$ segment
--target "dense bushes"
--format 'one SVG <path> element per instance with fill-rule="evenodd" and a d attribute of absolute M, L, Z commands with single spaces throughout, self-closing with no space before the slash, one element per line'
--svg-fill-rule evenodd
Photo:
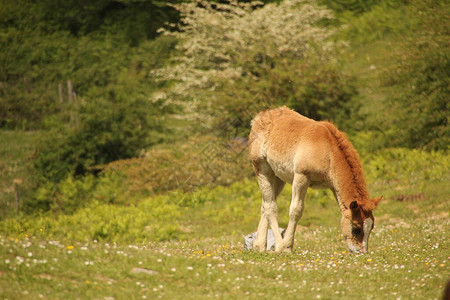
<path fill-rule="evenodd" d="M 141 242 L 182 239 L 189 237 L 205 238 L 212 233 L 237 231 L 241 233 L 253 231 L 260 217 L 261 194 L 255 179 L 244 179 L 228 186 L 202 187 L 191 190 L 171 192 L 165 195 L 139 196 L 140 200 L 133 203 L 127 202 L 129 197 L 137 193 L 136 189 L 130 193 L 129 182 L 113 173 L 120 171 L 126 173 L 126 165 L 113 164 L 104 177 L 86 177 L 81 180 L 69 179 L 59 185 L 57 195 L 61 197 L 59 205 L 73 205 L 71 213 L 61 214 L 52 213 L 35 216 L 24 215 L 0 221 L 0 230 L 4 236 L 20 237 L 25 234 L 39 236 L 44 236 L 48 239 L 91 240 L 98 240 L 136 243 Z M 442 152 L 429 152 L 405 149 L 387 149 L 378 153 L 363 156 L 368 183 L 372 186 L 386 186 L 395 183 L 402 193 L 412 185 L 423 186 L 430 183 L 442 185 L 448 182 L 450 171 L 450 156 Z M 337 207 L 333 210 L 324 210 L 323 206 L 335 206 L 331 193 L 309 189 L 307 197 L 307 211 L 302 220 L 303 225 L 317 222 L 317 216 L 326 213 L 337 221 Z M 291 191 L 287 185 L 280 196 L 278 202 L 280 225 L 286 224 L 288 220 L 288 212 Z M 399 193 L 399 189 L 384 190 L 386 199 Z M 115 205 L 117 199 L 123 199 L 128 205 Z M 129 172 L 134 172 L 135 179 L 140 175 L 130 167 Z M 189 224 L 189 228 L 183 227 Z"/>
<path fill-rule="evenodd" d="M 161 66 L 169 55 L 175 44 L 174 39 L 156 39 L 156 29 L 164 23 L 176 17 L 176 12 L 170 7 L 149 0 L 132 3 L 128 1 L 99 1 L 95 4 L 89 2 L 53 1 L 27 2 L 2 4 L 0 15 L 0 47 L 2 54 L 0 58 L 0 127 L 12 128 L 35 129 L 42 128 L 42 120 L 61 111 L 60 102 L 67 102 L 68 92 L 65 87 L 69 79 L 73 84 L 73 89 L 78 99 L 83 98 L 89 102 L 96 102 L 98 97 L 111 98 L 111 87 L 118 89 L 132 85 L 140 84 L 141 90 L 128 92 L 128 98 L 134 98 L 143 92 L 142 86 L 148 94 L 155 88 L 154 82 L 148 78 L 148 72 L 153 68 Z M 64 89 L 62 94 L 58 93 L 60 83 Z M 138 17 L 126 17 L 136 11 Z M 148 18 L 149 14 L 156 18 Z"/>
<path fill-rule="evenodd" d="M 88 175 L 76 178 L 72 176 L 69 176 L 57 183 L 48 181 L 41 185 L 35 192 L 32 199 L 25 201 L 23 210 L 27 212 L 34 212 L 38 211 L 43 212 L 50 210 L 56 214 L 72 214 L 79 209 L 96 203 L 109 204 L 123 204 L 133 202 L 128 198 L 124 198 L 130 196 L 126 191 L 126 186 L 124 183 L 124 177 L 119 174 L 115 173 L 97 177 L 92 175 Z"/>
<path fill-rule="evenodd" d="M 361 74 L 362 80 L 369 80 L 371 83 L 356 83 L 361 88 L 365 86 L 367 98 L 361 96 L 360 103 L 367 102 L 366 109 L 370 109 L 368 123 L 361 123 L 364 132 L 357 132 L 361 139 L 358 143 L 364 143 L 363 148 L 401 147 L 416 148 L 423 148 L 431 150 L 448 149 L 450 134 L 448 127 L 449 109 L 448 102 L 449 96 L 449 71 L 448 50 L 449 46 L 448 35 L 449 22 L 445 13 L 448 9 L 448 4 L 429 0 L 415 1 L 393 1 L 387 0 L 367 1 L 367 7 L 356 14 L 348 14 L 348 8 L 354 5 L 358 6 L 362 1 L 324 2 L 339 11 L 339 20 L 345 24 L 337 37 L 347 39 L 357 51 L 366 52 L 365 64 L 355 63 L 359 67 L 354 73 Z M 350 59 L 356 56 L 350 53 Z"/>
<path fill-rule="evenodd" d="M 139 1 L 121 0 L 69 1 L 53 0 L 46 0 L 36 5 L 37 13 L 42 21 L 58 28 L 58 29 L 68 31 L 77 36 L 86 35 L 93 32 L 108 33 L 112 33 L 118 36 L 124 41 L 133 45 L 137 45 L 143 40 L 156 37 L 156 30 L 165 22 L 176 22 L 178 18 L 176 11 L 166 4 L 180 2 L 177 0 L 162 1 L 148 0 Z"/>
<path fill-rule="evenodd" d="M 369 183 L 377 181 L 386 182 L 392 180 L 398 181 L 399 183 L 406 182 L 413 184 L 425 185 L 427 181 L 434 181 L 445 182 L 449 180 L 450 168 L 450 155 L 444 152 L 429 152 L 418 150 L 402 148 L 394 148 L 392 149 L 385 149 L 372 154 L 367 153 L 364 157 L 365 172 Z"/>
<path fill-rule="evenodd" d="M 93 201 L 86 207 L 81 208 L 71 215 L 43 215 L 32 220 L 29 216 L 18 219 L 10 219 L 1 223 L 0 231 L 4 233 L 25 232 L 31 235 L 45 235 L 49 238 L 60 238 L 74 240 L 96 240 L 117 241 L 133 243 L 148 241 L 157 241 L 183 238 L 183 233 L 177 218 L 181 213 L 179 207 L 169 202 L 167 196 L 144 199 L 139 205 L 125 207 L 105 204 Z"/>
<path fill-rule="evenodd" d="M 75 116 L 72 124 L 65 125 L 57 120 L 55 129 L 50 130 L 50 134 L 44 137 L 39 148 L 35 162 L 36 169 L 47 180 L 57 182 L 69 175 L 77 176 L 92 172 L 92 167 L 111 162 L 115 160 L 136 156 L 145 148 L 160 141 L 163 130 L 162 121 L 158 111 L 154 109 L 147 101 L 136 99 L 115 102 L 97 99 L 96 103 L 87 103 L 81 106 Z"/>
<path fill-rule="evenodd" d="M 8 128 L 20 127 L 24 129 L 39 128 L 47 131 L 39 145 L 35 165 L 39 173 L 47 179 L 56 182 L 62 179 L 69 174 L 74 175 L 84 174 L 92 166 L 138 155 L 142 149 L 161 141 L 165 126 L 164 114 L 170 107 L 160 108 L 158 101 L 152 101 L 147 94 L 161 85 L 148 79 L 148 73 L 152 68 L 161 67 L 175 45 L 176 41 L 172 38 L 163 37 L 155 40 L 142 42 L 139 47 L 132 48 L 115 35 L 105 35 L 74 37 L 64 31 L 48 34 L 44 43 L 38 32 L 32 31 L 21 32 L 7 27 L 6 34 L 0 36 L 7 50 L 1 58 L 0 111 L 0 126 Z M 74 89 L 70 92 L 65 84 L 70 79 Z M 58 94 L 58 84 L 63 89 Z"/>
<path fill-rule="evenodd" d="M 401 85 L 406 87 L 405 92 L 389 100 L 389 104 L 397 110 L 397 117 L 393 121 L 394 129 L 390 135 L 391 145 L 400 145 L 413 148 L 440 149 L 447 149 L 450 144 L 450 131 L 449 127 L 450 107 L 449 101 L 450 95 L 450 63 L 448 52 L 450 45 L 448 39 L 434 40 L 426 38 L 419 43 L 407 48 L 413 50 L 400 60 L 398 67 L 398 74 L 391 74 L 391 80 L 388 84 L 396 86 Z"/>
<path fill-rule="evenodd" d="M 125 2 L 98 1 L 99 6 L 86 3 L 76 4 L 70 2 L 47 1 L 40 3 L 28 3 L 23 7 L 11 4 L 6 5 L 0 25 L 0 43 L 3 54 L 0 58 L 0 128 L 41 129 L 45 132 L 38 146 L 34 164 L 38 175 L 33 181 L 43 185 L 42 177 L 54 183 L 67 177 L 95 173 L 93 166 L 139 155 L 142 150 L 161 141 L 163 136 L 167 133 L 164 115 L 171 107 L 160 108 L 160 103 L 149 98 L 149 93 L 162 85 L 148 78 L 150 69 L 161 67 L 170 55 L 176 43 L 175 39 L 168 37 L 145 40 L 156 35 L 156 28 L 177 14 L 172 8 L 149 1 L 136 4 Z M 129 42 L 127 33 L 126 15 L 142 6 L 139 19 L 129 19 L 132 24 L 141 23 L 134 30 L 145 29 L 135 42 Z M 150 7 L 159 18 L 142 20 L 142 16 Z M 80 14 L 64 11 L 65 4 L 83 10 Z M 114 28 L 121 24 L 126 28 Z M 168 16 L 163 14 L 164 9 L 168 11 Z M 32 26 L 33 21 L 40 26 Z"/>
<path fill-rule="evenodd" d="M 264 109 L 285 105 L 308 117 L 318 120 L 332 120 L 342 129 L 351 129 L 353 126 L 348 117 L 357 115 L 359 105 L 353 98 L 357 92 L 351 77 L 342 73 L 337 65 L 325 59 L 313 59 L 307 61 L 295 59 L 274 60 L 274 67 L 266 72 L 257 80 L 243 78 L 232 84 L 226 84 L 220 91 L 221 98 L 218 102 L 219 107 L 224 107 L 216 115 L 216 128 L 221 129 L 233 126 L 235 131 L 242 135 L 247 135 L 250 128 L 249 123 L 256 113 Z"/>
<path fill-rule="evenodd" d="M 78 170 L 71 168 L 73 163 L 91 163 L 96 158 L 82 152 L 90 148 L 83 145 L 61 145 L 58 137 L 54 142 L 46 151 L 38 160 L 40 170 L 48 170 L 47 179 L 42 181 L 33 198 L 26 201 L 23 209 L 30 212 L 34 210 L 46 211 L 50 210 L 56 213 L 71 213 L 95 201 L 102 203 L 124 205 L 137 204 L 139 200 L 149 195 L 163 194 L 169 192 L 176 193 L 183 192 L 188 193 L 193 192 L 203 187 L 211 187 L 219 185 L 228 185 L 252 176 L 253 172 L 248 157 L 246 144 L 205 136 L 178 142 L 174 146 L 159 147 L 143 152 L 140 157 L 116 160 L 103 166 L 97 165 L 95 170 L 92 167 L 77 165 L 85 170 L 84 176 L 76 176 Z M 183 196 L 174 202 L 182 206 L 191 200 Z M 101 141 L 91 139 L 91 147 L 98 147 Z M 57 155 L 65 151 L 66 157 L 57 157 L 52 160 L 50 154 Z M 95 148 L 91 148 L 92 152 L 95 153 Z M 96 175 L 91 175 L 95 171 Z"/>
<path fill-rule="evenodd" d="M 130 194 L 146 192 L 151 193 L 160 193 L 173 190 L 192 191 L 205 186 L 228 185 L 251 176 L 253 172 L 248 156 L 246 145 L 244 144 L 209 136 L 203 136 L 179 142 L 171 147 L 167 147 L 160 149 L 153 149 L 147 152 L 144 157 L 117 161 L 107 165 L 104 169 L 104 173 L 117 172 L 125 176 L 125 182 Z"/>
<path fill-rule="evenodd" d="M 448 150 L 450 142 L 450 131 L 449 127 L 450 107 L 449 103 L 450 95 L 450 62 L 448 52 L 450 47 L 449 34 L 449 23 L 446 19 L 444 5 L 430 1 L 425 1 L 414 8 L 413 13 L 422 15 L 420 27 L 414 35 L 405 39 L 399 52 L 396 56 L 396 64 L 385 73 L 384 84 L 402 91 L 387 100 L 387 104 L 395 113 L 395 118 L 391 119 L 391 128 L 387 140 L 389 146 L 401 146 L 413 148 L 423 148 L 431 150 L 442 149 Z"/>

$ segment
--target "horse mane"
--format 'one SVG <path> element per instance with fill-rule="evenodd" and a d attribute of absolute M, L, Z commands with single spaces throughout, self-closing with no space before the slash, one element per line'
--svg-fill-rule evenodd
<path fill-rule="evenodd" d="M 356 201 L 363 211 L 369 212 L 376 208 L 376 204 L 369 198 L 369 194 L 361 162 L 358 154 L 356 150 L 349 140 L 345 133 L 338 130 L 335 125 L 329 122 L 320 122 L 327 127 L 331 135 L 336 142 L 338 148 L 343 157 L 339 164 L 339 167 L 347 169 L 351 175 L 350 181 L 346 180 L 344 183 L 344 189 L 349 190 L 353 190 L 353 194 L 348 197 L 344 197 L 345 204 L 348 208 L 352 201 Z"/>

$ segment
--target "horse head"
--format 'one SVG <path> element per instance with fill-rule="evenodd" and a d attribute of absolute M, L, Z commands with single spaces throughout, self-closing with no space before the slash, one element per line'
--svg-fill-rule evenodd
<path fill-rule="evenodd" d="M 368 240 L 371 232 L 374 226 L 374 219 L 372 211 L 383 197 L 380 197 L 360 203 L 356 201 L 351 202 L 348 208 L 342 212 L 341 226 L 345 239 L 345 240 L 350 252 L 363 253 L 368 252 Z"/>

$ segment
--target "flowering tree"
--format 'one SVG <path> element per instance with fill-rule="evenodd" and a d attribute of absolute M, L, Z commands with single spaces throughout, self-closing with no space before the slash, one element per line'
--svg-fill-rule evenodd
<path fill-rule="evenodd" d="M 310 60 L 323 61 L 327 64 L 332 61 L 330 55 L 337 46 L 328 39 L 334 32 L 329 28 L 319 25 L 320 21 L 333 18 L 332 13 L 312 0 L 286 0 L 278 4 L 273 3 L 264 5 L 260 2 L 241 3 L 234 0 L 230 0 L 227 4 L 204 1 L 182 3 L 175 6 L 182 16 L 180 24 L 169 24 L 168 28 L 160 30 L 165 34 L 177 37 L 180 42 L 177 47 L 178 53 L 168 67 L 154 71 L 150 75 L 165 81 L 173 81 L 170 90 L 156 93 L 154 97 L 159 100 L 165 99 L 167 103 L 173 103 L 184 106 L 187 118 L 202 119 L 202 124 L 209 124 L 207 107 L 218 97 L 223 98 L 217 91 L 223 90 L 238 81 L 246 80 L 248 86 L 264 79 L 280 62 L 289 68 L 289 62 L 301 61 L 306 62 Z M 240 88 L 237 84 L 230 89 Z"/>

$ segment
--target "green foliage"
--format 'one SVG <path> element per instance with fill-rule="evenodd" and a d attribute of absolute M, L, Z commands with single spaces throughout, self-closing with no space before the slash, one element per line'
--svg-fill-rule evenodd
<path fill-rule="evenodd" d="M 356 15 L 348 14 L 345 18 L 340 16 L 347 24 L 337 37 L 347 39 L 357 50 L 349 53 L 348 63 L 360 79 L 356 84 L 361 95 L 359 100 L 367 117 L 368 122 L 360 124 L 363 131 L 356 133 L 363 142 L 358 148 L 375 149 L 385 147 L 398 147 L 421 148 L 432 150 L 448 148 L 450 133 L 448 128 L 449 109 L 448 105 L 449 91 L 448 33 L 449 23 L 446 13 L 448 9 L 448 3 L 425 0 L 412 2 L 407 0 L 394 3 L 390 1 L 380 1 L 366 12 Z"/>
<path fill-rule="evenodd" d="M 368 180 L 372 182 L 379 180 L 387 181 L 394 180 L 401 182 L 407 182 L 410 184 L 419 184 L 421 187 L 429 181 L 445 182 L 449 180 L 450 168 L 450 154 L 443 152 L 430 152 L 398 148 L 396 149 L 385 149 L 371 155 L 366 154 L 365 161 L 365 169 Z"/>
<path fill-rule="evenodd" d="M 439 38 L 436 31 L 431 33 L 405 45 L 405 57 L 402 57 L 396 67 L 396 72 L 392 73 L 387 85 L 401 86 L 405 88 L 405 92 L 388 100 L 388 105 L 392 106 L 396 111 L 397 118 L 393 120 L 393 129 L 389 136 L 389 145 L 400 145 L 415 148 L 424 148 L 432 150 L 441 149 L 448 149 L 450 142 L 450 131 L 449 127 L 450 107 L 449 101 L 450 95 L 450 62 L 448 51 L 450 44 L 448 38 Z M 445 29 L 446 35 L 449 29 Z"/>
<path fill-rule="evenodd" d="M 40 132 L 27 132 L 16 130 L 14 131 L 0 130 L 0 193 L 0 218 L 3 219 L 16 213 L 16 206 L 17 192 L 20 200 L 19 206 L 21 206 L 21 202 L 30 197 L 34 189 L 34 184 L 33 179 L 35 175 L 33 171 L 31 158 L 33 154 L 37 137 Z"/>
<path fill-rule="evenodd" d="M 81 175 L 90 171 L 92 167 L 110 162 L 119 159 L 137 156 L 141 150 L 159 141 L 161 137 L 159 133 L 162 129 L 162 124 L 155 109 L 151 115 L 150 105 L 147 101 L 139 99 L 133 99 L 121 102 L 102 101 L 98 100 L 94 103 L 87 103 L 81 106 L 78 114 L 74 115 L 75 121 L 74 126 L 69 126 L 59 123 L 49 136 L 44 137 L 39 148 L 35 162 L 36 169 L 45 178 L 55 183 L 69 175 Z"/>
<path fill-rule="evenodd" d="M 82 98 L 90 102 L 96 102 L 100 94 L 104 99 L 107 93 L 110 98 L 121 99 L 115 96 L 119 90 L 126 90 L 128 98 L 142 97 L 143 90 L 149 94 L 156 86 L 155 82 L 148 79 L 148 73 L 152 68 L 161 67 L 175 45 L 175 40 L 167 38 L 156 39 L 156 29 L 176 16 L 174 9 L 157 1 L 132 2 L 98 1 L 98 5 L 88 2 L 77 3 L 50 0 L 37 3 L 6 3 L 0 14 L 0 47 L 2 54 L 0 58 L 0 127 L 30 129 L 41 128 L 41 121 L 47 116 L 59 113 L 62 109 L 60 102 L 67 102 L 69 97 L 66 82 L 71 79 L 78 100 Z M 62 94 L 59 94 L 59 85 L 63 87 Z M 148 18 L 149 13 L 155 18 Z M 139 86 L 137 90 L 130 89 Z"/>
<path fill-rule="evenodd" d="M 37 24 L 43 32 L 60 31 L 66 31 L 75 36 L 82 36 L 94 33 L 108 34 L 112 33 L 120 37 L 125 42 L 136 45 L 144 39 L 157 37 L 156 30 L 166 22 L 176 22 L 178 16 L 176 12 L 168 3 L 174 4 L 180 1 L 176 0 L 167 1 L 147 0 L 138 1 L 120 0 L 70 1 L 52 0 L 45 0 L 34 3 L 23 1 L 19 3 L 2 3 L 2 24 L 19 28 L 31 28 Z"/>
<path fill-rule="evenodd" d="M 409 2 L 409 0 L 349 0 L 320 0 L 319 2 L 323 4 L 332 9 L 340 15 L 350 15 L 348 14 L 358 15 L 369 11 L 378 5 L 384 5 L 392 7 Z"/>
<path fill-rule="evenodd" d="M 60 54 L 69 47 L 71 39 L 63 32 L 46 35 L 45 43 L 41 41 L 42 37 L 37 31 L 25 30 L 19 30 L 15 28 L 3 28 L 0 35 L 0 45 L 2 53 L 0 57 L 0 126 L 25 129 L 31 128 L 39 122 L 44 114 L 50 114 L 56 112 L 57 94 L 57 82 L 52 82 L 62 77 L 61 70 L 56 70 L 68 56 Z M 53 89 L 49 85 L 53 83 Z"/>
<path fill-rule="evenodd" d="M 345 17 L 342 17 L 347 25 L 345 26 L 341 33 L 342 37 L 350 41 L 354 45 L 359 45 L 378 40 L 388 35 L 403 36 L 418 27 L 417 19 L 410 16 L 409 6 L 402 6 L 402 1 L 377 1 L 381 3 L 372 7 L 363 13 L 356 16 L 349 14 Z"/>
<path fill-rule="evenodd" d="M 44 215 L 37 218 L 37 222 L 31 219 L 27 216 L 17 219 L 10 219 L 2 223 L 1 232 L 26 231 L 39 236 L 41 229 L 45 229 L 46 234 L 50 237 L 57 238 L 66 238 L 76 240 L 97 240 L 129 242 L 159 241 L 173 239 L 178 239 L 183 237 L 180 227 L 176 219 L 180 214 L 178 206 L 171 204 L 167 201 L 167 197 L 156 197 L 142 201 L 139 205 L 126 207 L 106 204 L 101 204 L 92 199 L 89 205 L 69 215 Z M 70 188 L 67 183 L 65 188 Z M 68 192 L 73 195 L 76 192 Z"/>
<path fill-rule="evenodd" d="M 217 126 L 219 130 L 228 126 L 233 126 L 240 135 L 248 135 L 250 121 L 256 113 L 264 109 L 285 105 L 308 117 L 318 120 L 332 120 L 343 129 L 350 129 L 354 126 L 350 120 L 357 118 L 358 104 L 353 99 L 357 92 L 352 79 L 341 71 L 339 66 L 325 58 L 325 52 L 320 59 L 314 56 L 308 60 L 288 59 L 275 60 L 272 67 L 260 73 L 260 80 L 243 79 L 233 84 L 225 85 L 222 91 L 224 96 L 219 98 L 218 105 L 224 108 L 217 117 Z"/>
<path fill-rule="evenodd" d="M 25 201 L 25 211 L 30 212 L 36 210 L 45 211 L 50 210 L 55 213 L 72 213 L 93 201 L 123 205 L 136 204 L 142 197 L 169 192 L 170 198 L 173 203 L 180 206 L 190 206 L 212 201 L 211 197 L 204 193 L 197 194 L 196 191 L 222 185 L 229 185 L 235 182 L 252 176 L 253 172 L 247 156 L 247 149 L 242 145 L 233 145 L 221 139 L 210 137 L 190 138 L 181 144 L 176 144 L 171 147 L 159 148 L 150 150 L 140 157 L 117 160 L 103 166 L 85 167 L 85 176 L 77 176 L 67 171 L 77 172 L 77 169 L 72 170 L 71 160 L 64 161 L 59 157 L 50 160 L 57 150 L 65 144 L 56 144 L 61 138 L 57 138 L 46 150 L 47 155 L 39 154 L 37 158 L 38 168 L 43 166 L 48 173 L 46 179 L 42 181 L 33 196 Z M 74 144 L 66 150 L 68 154 L 73 155 L 79 154 L 84 149 L 89 149 L 80 141 L 80 145 Z M 77 163 L 88 162 L 80 156 L 75 158 Z M 100 145 L 101 137 L 96 137 L 94 147 Z M 98 175 L 89 175 L 89 171 Z M 63 161 L 68 169 L 64 169 Z M 59 174 L 66 176 L 58 178 Z M 48 149 L 54 149 L 54 153 Z"/>
<path fill-rule="evenodd" d="M 381 49 L 381 56 L 373 62 L 367 55 L 367 60 L 371 66 L 372 80 L 380 83 L 371 83 L 369 88 L 381 90 L 372 93 L 378 96 L 378 106 L 377 111 L 388 111 L 389 114 L 380 114 L 371 113 L 374 121 L 372 127 L 376 129 L 370 135 L 379 142 L 374 143 L 389 147 L 425 148 L 431 150 L 442 149 L 447 150 L 450 136 L 448 127 L 449 109 L 448 103 L 449 93 L 449 70 L 448 50 L 449 46 L 448 35 L 449 22 L 445 12 L 448 8 L 448 4 L 431 1 L 419 1 L 419 2 L 391 9 L 391 13 L 402 14 L 406 21 L 396 23 L 403 39 L 392 39 L 392 35 L 387 42 L 393 50 L 388 52 Z M 372 104 L 371 109 L 375 110 L 376 106 Z M 369 98 L 365 101 L 375 101 Z M 364 19 L 365 15 L 360 18 Z"/>
<path fill-rule="evenodd" d="M 48 181 L 37 189 L 31 200 L 27 200 L 24 204 L 24 210 L 28 212 L 39 211 L 45 211 L 50 210 L 54 213 L 72 214 L 79 209 L 91 205 L 94 201 L 95 203 L 118 204 L 123 204 L 132 202 L 124 198 L 125 192 L 125 187 L 122 183 L 124 178 L 117 173 L 113 173 L 97 177 L 91 175 L 75 178 L 71 176 L 68 177 L 58 183 Z"/>
<path fill-rule="evenodd" d="M 228 186 L 204 187 L 193 190 L 172 192 L 165 195 L 156 195 L 145 197 L 138 193 L 131 194 L 137 199 L 130 200 L 129 185 L 119 174 L 108 174 L 98 177 L 90 176 L 79 179 L 69 178 L 50 189 L 41 189 L 38 193 L 42 199 L 51 199 L 54 210 L 46 214 L 38 215 L 23 215 L 0 222 L 0 229 L 3 234 L 14 236 L 25 233 L 48 238 L 62 238 L 73 240 L 97 240 L 129 242 L 154 241 L 206 237 L 224 233 L 247 233 L 255 230 L 260 216 L 261 195 L 255 178 L 239 181 Z M 432 198 L 433 194 L 447 195 L 445 185 L 450 179 L 450 155 L 440 152 L 429 152 L 405 149 L 389 149 L 370 155 L 364 155 L 366 175 L 372 194 L 382 193 L 387 197 L 380 205 L 381 211 L 392 210 L 401 210 L 402 204 L 395 203 L 388 199 L 398 193 L 403 194 L 411 190 L 425 194 L 430 200 L 423 203 L 415 203 L 428 213 L 436 213 L 435 205 L 442 205 L 447 202 Z M 324 221 L 339 223 L 339 210 L 333 199 L 332 193 L 319 190 L 310 190 L 307 195 L 305 213 L 300 223 L 301 226 L 322 226 Z M 279 218 L 281 226 L 286 226 L 288 219 L 288 212 L 291 190 L 288 184 L 278 198 Z"/>
<path fill-rule="evenodd" d="M 227 186 L 235 182 L 252 176 L 253 171 L 248 160 L 248 152 L 245 145 L 232 145 L 230 141 L 208 136 L 195 137 L 178 142 L 170 146 L 154 148 L 148 151 L 142 157 L 116 161 L 105 166 L 102 171 L 106 174 L 117 172 L 125 176 L 125 183 L 130 194 L 162 193 L 173 191 L 193 192 L 200 188 L 221 185 Z M 174 202 L 180 205 L 184 205 L 192 200 L 188 197 L 176 195 Z M 195 198 L 194 202 L 203 202 L 208 200 Z"/>
<path fill-rule="evenodd" d="M 80 177 L 80 175 L 99 173 L 93 166 L 139 155 L 143 149 L 161 141 L 163 130 L 167 134 L 164 115 L 170 107 L 160 108 L 160 103 L 149 100 L 148 93 L 162 85 L 148 79 L 150 69 L 163 66 L 177 42 L 169 37 L 156 38 L 156 29 L 166 21 L 175 20 L 177 16 L 175 10 L 164 3 L 156 1 L 128 1 L 64 2 L 51 0 L 36 2 L 2 3 L 0 29 L 0 126 L 4 128 L 44 129 L 36 154 L 31 157 L 37 174 L 26 180 L 28 188 L 37 188 L 34 197 L 21 192 L 21 199 L 27 212 L 34 209 L 58 211 L 70 213 L 89 202 L 88 196 L 103 197 L 96 189 L 97 183 L 105 178 Z M 73 85 L 74 94 L 70 95 L 67 86 L 69 79 Z M 104 194 L 107 199 L 113 198 L 105 190 Z"/>

